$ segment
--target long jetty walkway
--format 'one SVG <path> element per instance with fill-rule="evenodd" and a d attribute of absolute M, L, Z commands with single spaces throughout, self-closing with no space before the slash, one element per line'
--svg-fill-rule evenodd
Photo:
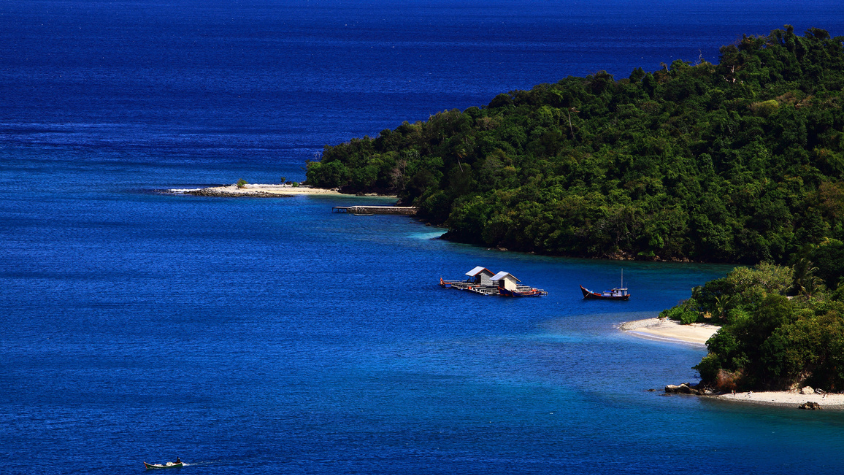
<path fill-rule="evenodd" d="M 350 213 L 360 215 L 387 214 L 388 215 L 415 215 L 417 211 L 417 207 L 387 206 L 361 206 L 336 206 L 332 208 L 332 212 L 337 213 Z"/>

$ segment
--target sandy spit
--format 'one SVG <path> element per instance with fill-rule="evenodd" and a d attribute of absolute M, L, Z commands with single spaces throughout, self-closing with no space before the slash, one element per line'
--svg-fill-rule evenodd
<path fill-rule="evenodd" d="M 313 188 L 305 186 L 301 186 L 295 187 L 290 185 L 272 184 L 247 184 L 242 187 L 231 185 L 203 188 L 177 189 L 171 189 L 165 190 L 169 193 L 208 196 L 235 197 L 276 197 L 300 195 L 343 196 L 355 196 L 341 193 L 336 189 L 331 189 Z M 388 196 L 373 194 L 367 194 L 366 197 L 398 198 L 394 196 Z"/>
<path fill-rule="evenodd" d="M 634 336 L 657 340 L 680 342 L 700 346 L 705 346 L 706 341 L 717 332 L 720 327 L 713 325 L 700 323 L 696 323 L 688 325 L 683 325 L 676 321 L 667 319 L 653 318 L 640 320 L 622 323 L 620 329 Z"/>

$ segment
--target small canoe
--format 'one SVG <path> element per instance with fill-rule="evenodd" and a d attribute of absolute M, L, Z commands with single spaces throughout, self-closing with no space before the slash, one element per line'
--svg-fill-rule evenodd
<path fill-rule="evenodd" d="M 151 464 L 144 462 L 145 467 L 147 470 L 154 469 L 182 468 L 184 464 L 181 462 L 168 462 L 165 464 Z"/>
<path fill-rule="evenodd" d="M 598 292 L 593 292 L 580 285 L 585 300 L 586 299 L 593 299 L 616 300 L 628 300 L 630 296 L 626 288 L 614 288 L 608 291 Z"/>

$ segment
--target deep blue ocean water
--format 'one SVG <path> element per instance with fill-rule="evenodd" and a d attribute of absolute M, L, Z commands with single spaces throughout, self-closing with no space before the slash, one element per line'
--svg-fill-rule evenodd
<path fill-rule="evenodd" d="M 335 215 L 331 206 L 374 201 L 362 198 L 213 199 L 156 194 L 157 189 L 206 184 L 304 179 L 303 164 L 324 146 L 425 118 L 439 111 L 485 104 L 498 93 L 604 70 L 623 78 L 636 66 L 653 71 L 676 59 L 717 61 L 717 47 L 791 23 L 799 33 L 814 25 L 844 35 L 844 9 L 839 2 L 541 1 L 170 1 L 0 1 L 0 473 L 138 473 L 142 463 L 181 459 L 189 464 L 180 473 L 655 473 L 673 469 L 728 473 L 790 473 L 808 469 L 830 474 L 840 470 L 844 414 L 736 406 L 645 391 L 697 378 L 692 367 L 706 352 L 699 347 L 637 339 L 616 330 L 622 321 L 648 317 L 688 296 L 691 287 L 727 273 L 729 266 L 577 260 L 499 252 L 435 239 L 442 231 L 404 217 Z M 478 297 L 437 287 L 438 277 L 457 278 L 476 265 L 509 272 L 550 292 L 547 298 L 514 300 Z M 583 302 L 577 285 L 601 288 L 616 285 L 621 267 L 634 298 L 627 303 Z"/>

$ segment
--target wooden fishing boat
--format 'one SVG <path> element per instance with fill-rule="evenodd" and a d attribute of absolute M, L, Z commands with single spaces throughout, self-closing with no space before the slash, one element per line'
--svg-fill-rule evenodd
<path fill-rule="evenodd" d="M 624 287 L 623 282 L 623 269 L 621 272 L 621 286 L 618 288 L 614 288 L 610 290 L 601 292 L 594 292 L 587 289 L 581 285 L 580 287 L 585 299 L 619 300 L 625 301 L 629 299 L 630 295 L 627 288 Z"/>
<path fill-rule="evenodd" d="M 145 468 L 148 470 L 155 469 L 159 469 L 180 468 L 184 465 L 182 462 L 168 462 L 165 464 L 151 464 L 144 462 Z"/>
<path fill-rule="evenodd" d="M 598 292 L 593 292 L 581 286 L 580 287 L 585 299 L 595 299 L 618 300 L 628 300 L 630 296 L 626 288 L 614 288 L 608 291 Z"/>

